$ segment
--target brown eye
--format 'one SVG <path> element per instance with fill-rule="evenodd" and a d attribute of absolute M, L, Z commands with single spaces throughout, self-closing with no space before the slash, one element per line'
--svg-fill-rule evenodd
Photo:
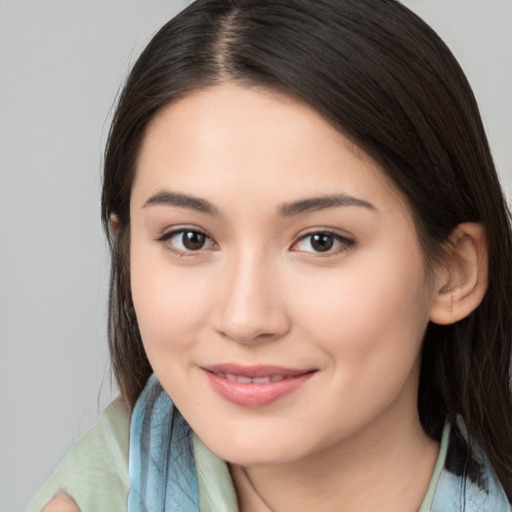
<path fill-rule="evenodd" d="M 170 251 L 179 255 L 185 255 L 216 247 L 216 246 L 212 239 L 202 231 L 191 229 L 179 229 L 168 233 L 167 233 L 157 240 L 165 245 L 163 246 Z"/>
<path fill-rule="evenodd" d="M 187 250 L 194 251 L 200 250 L 205 245 L 206 237 L 203 233 L 195 231 L 186 231 L 182 233 L 182 244 Z"/>
<path fill-rule="evenodd" d="M 334 244 L 335 240 L 333 234 L 323 233 L 319 233 L 317 234 L 311 235 L 310 244 L 313 249 L 318 252 L 325 252 L 331 250 Z"/>
<path fill-rule="evenodd" d="M 355 245 L 355 241 L 339 234 L 335 232 L 323 231 L 316 231 L 308 234 L 302 237 L 292 246 L 291 250 L 315 254 L 319 254 L 334 255 L 349 249 Z"/>

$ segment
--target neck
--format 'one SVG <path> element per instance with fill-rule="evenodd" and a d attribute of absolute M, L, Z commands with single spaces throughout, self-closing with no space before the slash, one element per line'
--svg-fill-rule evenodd
<path fill-rule="evenodd" d="M 382 418 L 362 429 L 352 436 L 335 445 L 297 461 L 281 464 L 247 467 L 232 465 L 231 472 L 239 500 L 241 512 L 257 511 L 274 512 L 321 510 L 327 512 L 340 510 L 340 504 L 345 512 L 359 512 L 363 510 L 378 510 L 382 512 L 414 512 L 418 510 L 428 487 L 439 449 L 438 444 L 426 436 L 416 415 L 410 419 Z"/>

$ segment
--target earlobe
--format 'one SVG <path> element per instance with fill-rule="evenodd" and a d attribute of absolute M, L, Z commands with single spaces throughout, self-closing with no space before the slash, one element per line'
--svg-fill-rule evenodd
<path fill-rule="evenodd" d="M 488 256 L 485 232 L 481 224 L 468 222 L 458 225 L 450 236 L 450 245 L 447 250 L 447 255 L 440 267 L 436 284 L 435 293 L 430 313 L 430 321 L 442 325 L 452 324 L 464 318 L 474 311 L 482 301 L 487 289 L 488 279 Z"/>

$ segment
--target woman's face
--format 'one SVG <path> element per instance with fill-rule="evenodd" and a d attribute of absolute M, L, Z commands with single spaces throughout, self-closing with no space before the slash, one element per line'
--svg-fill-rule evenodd
<path fill-rule="evenodd" d="M 403 199 L 375 163 L 308 107 L 275 93 L 228 84 L 199 91 L 162 110 L 150 125 L 141 149 L 131 200 L 131 280 L 134 305 L 145 349 L 158 379 L 197 434 L 214 453 L 231 462 L 248 465 L 289 462 L 345 445 L 364 435 L 380 434 L 400 421 L 417 422 L 417 395 L 420 349 L 434 294 L 434 286 L 427 276 L 412 217 Z"/>

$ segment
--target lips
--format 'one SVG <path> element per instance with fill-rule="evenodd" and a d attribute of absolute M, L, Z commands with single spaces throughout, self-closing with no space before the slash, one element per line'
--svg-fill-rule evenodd
<path fill-rule="evenodd" d="M 315 369 L 293 369 L 275 366 L 243 366 L 228 364 L 204 367 L 202 368 L 213 390 L 223 398 L 239 406 L 255 408 L 265 406 L 298 389 L 315 373 Z"/>
<path fill-rule="evenodd" d="M 223 378 L 227 378 L 229 381 L 243 383 L 263 383 L 276 382 L 284 379 L 285 377 L 282 375 L 274 375 L 266 377 L 253 377 L 253 378 L 240 375 L 231 374 L 217 373 L 217 375 Z"/>

